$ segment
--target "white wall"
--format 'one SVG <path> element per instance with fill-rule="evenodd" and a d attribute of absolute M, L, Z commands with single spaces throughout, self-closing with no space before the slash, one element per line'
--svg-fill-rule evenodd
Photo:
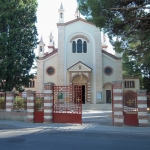
<path fill-rule="evenodd" d="M 57 76 L 58 72 L 57 67 L 57 54 L 54 54 L 54 55 L 50 57 L 44 61 L 44 70 L 43 68 L 44 72 L 44 83 L 51 82 L 55 83 L 57 86 Z M 55 67 L 55 73 L 52 75 L 51 76 L 46 73 L 47 66 L 48 67 L 50 67 L 51 65 L 54 69 Z"/>
<path fill-rule="evenodd" d="M 66 85 L 70 84 L 69 83 L 69 75 L 66 70 L 73 65 L 80 61 L 81 61 L 88 66 L 93 69 L 91 73 L 91 95 L 93 102 L 91 103 L 96 103 L 96 75 L 95 77 L 96 71 L 96 57 L 99 57 L 97 56 L 95 56 L 95 45 L 98 43 L 99 45 L 97 50 L 99 50 L 101 55 L 101 41 L 100 43 L 101 39 L 100 30 L 99 30 L 93 25 L 80 21 L 78 21 L 71 24 L 66 25 L 65 28 L 65 54 L 64 52 L 65 62 L 64 73 L 66 76 Z M 88 43 L 87 41 L 87 53 L 72 53 L 72 42 L 70 43 L 71 38 L 78 35 L 82 35 L 86 37 L 90 42 Z M 96 34 L 99 33 L 98 36 L 99 36 L 99 40 L 98 40 Z M 81 38 L 78 38 L 84 41 L 86 40 L 82 38 Z M 99 76 L 99 80 L 101 77 L 102 76 Z M 101 57 L 100 55 L 99 58 L 100 59 L 101 59 Z M 99 41 L 97 42 L 96 44 L 96 41 Z M 100 84 L 102 83 L 97 83 Z M 99 65 L 101 65 L 100 63 Z"/>

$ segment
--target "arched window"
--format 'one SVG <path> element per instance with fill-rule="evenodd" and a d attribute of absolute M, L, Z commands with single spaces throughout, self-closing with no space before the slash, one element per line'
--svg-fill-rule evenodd
<path fill-rule="evenodd" d="M 50 42 L 52 42 L 52 39 L 50 37 Z"/>
<path fill-rule="evenodd" d="M 63 18 L 63 13 L 60 13 L 60 18 Z"/>
<path fill-rule="evenodd" d="M 40 46 L 40 52 L 42 52 L 42 46 Z"/>
<path fill-rule="evenodd" d="M 76 43 L 77 42 L 73 41 L 72 46 L 72 53 L 76 53 Z"/>
<path fill-rule="evenodd" d="M 77 41 L 77 53 L 82 53 L 82 40 L 80 39 L 78 40 Z"/>
<path fill-rule="evenodd" d="M 85 40 L 83 43 L 83 53 L 87 53 L 87 44 Z"/>

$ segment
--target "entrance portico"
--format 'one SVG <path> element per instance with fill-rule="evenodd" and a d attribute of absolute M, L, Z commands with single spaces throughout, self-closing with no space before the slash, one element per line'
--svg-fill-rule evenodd
<path fill-rule="evenodd" d="M 91 80 L 90 76 L 91 78 L 91 73 L 92 69 L 91 68 L 80 61 L 79 62 L 75 64 L 69 68 L 67 69 L 69 73 L 69 81 L 70 85 L 75 85 L 73 86 L 80 85 L 82 86 L 82 102 L 83 104 L 90 103 L 91 101 Z"/>

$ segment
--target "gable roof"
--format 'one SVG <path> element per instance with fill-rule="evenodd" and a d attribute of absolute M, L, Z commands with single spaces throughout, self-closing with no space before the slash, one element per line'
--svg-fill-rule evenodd
<path fill-rule="evenodd" d="M 80 18 L 76 18 L 78 19 L 75 19 L 65 23 L 57 23 L 57 26 L 65 26 L 76 22 L 81 21 L 91 25 L 96 26 L 94 24 L 89 22 L 84 19 Z"/>
<path fill-rule="evenodd" d="M 78 62 L 67 69 L 69 71 L 91 71 L 94 70 L 82 62 L 80 61 Z M 79 66 L 81 66 L 80 70 L 79 67 Z"/>
<path fill-rule="evenodd" d="M 42 57 L 38 58 L 39 60 L 43 60 L 57 53 L 58 51 L 58 49 L 55 49 L 55 50 L 48 54 Z"/>
<path fill-rule="evenodd" d="M 110 57 L 116 60 L 121 60 L 123 58 L 119 58 L 112 54 L 107 52 L 104 50 L 102 50 L 102 53 L 108 56 L 109 57 Z"/>

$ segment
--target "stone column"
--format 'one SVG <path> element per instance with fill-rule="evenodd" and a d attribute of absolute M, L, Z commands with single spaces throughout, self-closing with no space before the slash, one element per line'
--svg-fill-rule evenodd
<path fill-rule="evenodd" d="M 57 72 L 58 72 L 57 77 L 57 85 L 62 86 L 66 83 L 64 83 L 66 77 L 64 75 L 65 65 L 65 61 L 66 61 L 64 57 L 65 49 L 65 40 L 64 42 L 65 36 L 65 30 L 64 25 L 59 25 L 58 23 L 58 55 L 57 53 L 58 57 L 57 55 L 58 59 L 58 63 Z"/>
<path fill-rule="evenodd" d="M 52 121 L 52 111 L 53 107 L 52 109 L 53 103 L 53 88 L 54 84 L 50 83 L 45 83 L 44 86 L 44 122 L 47 123 L 51 123 Z"/>
<path fill-rule="evenodd" d="M 138 113 L 138 118 L 139 126 L 148 126 L 148 121 L 147 106 L 147 102 L 146 91 L 144 90 L 138 90 L 137 93 L 137 99 Z"/>
<path fill-rule="evenodd" d="M 6 111 L 10 111 L 9 112 L 12 110 L 14 102 L 14 92 L 6 92 Z"/>
<path fill-rule="evenodd" d="M 34 92 L 27 92 L 27 122 L 34 122 Z"/>
<path fill-rule="evenodd" d="M 114 118 L 113 120 L 114 126 L 123 126 L 124 122 L 123 109 L 123 94 L 122 85 L 122 81 L 113 81 L 113 86 L 112 84 L 113 90 L 113 99 L 112 103 L 113 107 L 112 111 L 113 113 L 113 118 Z"/>
<path fill-rule="evenodd" d="M 87 93 L 86 92 L 87 96 L 86 94 L 87 97 L 87 102 L 90 102 L 91 100 L 91 83 L 88 82 L 87 85 L 87 91 L 86 89 Z"/>
<path fill-rule="evenodd" d="M 69 87 L 70 85 L 69 98 L 68 102 L 71 101 L 71 103 L 73 99 L 73 95 L 74 91 L 73 93 L 74 87 L 72 83 L 70 83 Z"/>
<path fill-rule="evenodd" d="M 102 64 L 102 51 L 98 49 L 101 47 L 101 33 L 99 29 L 100 28 L 95 28 L 95 40 L 94 38 L 95 42 L 95 50 L 93 49 L 94 54 L 95 52 L 94 57 L 95 57 L 94 60 L 95 58 L 94 62 L 95 60 L 94 64 L 95 63 L 93 67 L 93 76 L 95 76 L 96 80 L 94 82 L 96 83 L 93 83 L 93 87 L 94 86 L 96 85 L 96 89 L 92 90 L 94 91 L 94 98 L 93 103 L 96 104 L 98 102 L 96 98 L 96 92 L 98 92 L 102 91 L 102 85 L 103 81 L 102 76 L 102 69 L 103 71 L 102 67 L 103 69 Z"/>
<path fill-rule="evenodd" d="M 37 79 L 36 92 L 39 93 L 43 93 L 43 83 L 44 75 L 45 71 L 43 67 L 44 67 L 42 58 L 40 58 L 38 59 L 37 70 Z"/>

